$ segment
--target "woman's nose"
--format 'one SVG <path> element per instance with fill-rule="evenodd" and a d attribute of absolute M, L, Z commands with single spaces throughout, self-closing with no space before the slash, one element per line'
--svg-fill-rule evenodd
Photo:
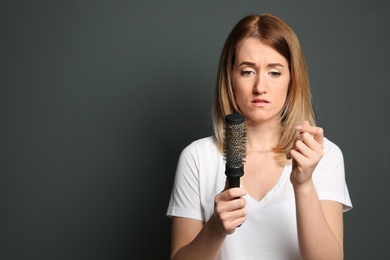
<path fill-rule="evenodd" d="M 261 94 L 266 93 L 266 83 L 264 79 L 262 77 L 258 76 L 257 75 L 255 82 L 254 81 L 253 92 L 255 94 Z"/>

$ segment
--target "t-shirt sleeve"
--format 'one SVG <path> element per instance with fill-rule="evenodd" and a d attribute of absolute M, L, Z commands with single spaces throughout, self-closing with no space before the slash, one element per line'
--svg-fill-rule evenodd
<path fill-rule="evenodd" d="M 195 144 L 193 142 L 183 150 L 179 158 L 176 170 L 175 178 L 166 216 L 171 217 L 184 217 L 199 220 L 203 220 L 203 216 L 201 206 L 199 190 L 199 171 L 198 158 Z"/>
<path fill-rule="evenodd" d="M 343 206 L 343 210 L 344 212 L 352 209 L 352 205 L 349 194 L 345 178 L 345 174 L 344 161 L 342 152 L 338 146 L 328 140 L 325 140 L 326 144 L 324 150 L 324 154 L 321 160 L 317 166 L 315 171 L 313 174 L 313 178 L 317 191 L 320 200 L 330 200 L 340 202 Z"/>

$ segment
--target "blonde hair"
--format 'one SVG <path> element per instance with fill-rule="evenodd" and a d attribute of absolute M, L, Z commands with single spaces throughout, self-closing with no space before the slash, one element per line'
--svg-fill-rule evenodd
<path fill-rule="evenodd" d="M 311 125 L 315 125 L 315 119 L 311 101 L 311 96 L 306 63 L 298 38 L 292 29 L 282 20 L 270 14 L 262 14 L 260 15 L 250 15 L 243 18 L 237 23 L 227 38 L 222 51 L 220 59 L 216 84 L 213 111 L 213 121 L 214 131 L 218 146 L 221 151 L 223 146 L 223 136 L 225 116 L 231 113 L 240 113 L 234 94 L 232 82 L 232 74 L 235 61 L 236 51 L 237 46 L 240 41 L 246 38 L 253 37 L 259 39 L 262 43 L 271 47 L 283 56 L 288 61 L 291 78 L 289 87 L 285 103 L 281 111 L 281 121 L 280 125 L 282 130 L 279 143 L 273 150 L 277 155 L 276 158 L 280 165 L 285 165 L 288 163 L 285 154 L 292 148 L 297 132 L 294 128 L 305 120 L 309 121 Z"/>

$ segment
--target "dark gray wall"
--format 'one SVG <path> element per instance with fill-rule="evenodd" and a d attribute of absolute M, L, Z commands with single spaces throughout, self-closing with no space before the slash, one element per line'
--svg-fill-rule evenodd
<path fill-rule="evenodd" d="M 0 6 L 0 121 L 0 259 L 135 259 L 134 254 L 142 255 L 142 259 L 168 259 L 170 243 L 170 220 L 165 216 L 178 155 L 189 142 L 211 134 L 210 109 L 218 59 L 222 45 L 230 29 L 242 16 L 253 13 L 271 12 L 285 19 L 295 30 L 301 40 L 308 63 L 318 124 L 324 128 L 327 137 L 339 145 L 344 152 L 347 178 L 354 209 L 345 214 L 345 259 L 382 259 L 387 255 L 390 212 L 388 204 L 390 175 L 386 167 L 390 159 L 389 114 L 389 65 L 390 27 L 389 4 L 384 1 L 274 1 L 95 1 L 38 1 L 1 1 Z"/>

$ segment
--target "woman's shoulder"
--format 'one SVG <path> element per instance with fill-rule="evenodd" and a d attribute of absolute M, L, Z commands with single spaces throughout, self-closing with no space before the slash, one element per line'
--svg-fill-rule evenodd
<path fill-rule="evenodd" d="M 189 144 L 187 146 L 185 149 L 189 149 L 187 148 L 194 149 L 208 149 L 212 148 L 217 147 L 215 136 L 207 136 L 193 141 Z"/>
<path fill-rule="evenodd" d="M 184 148 L 182 152 L 182 155 L 190 155 L 191 157 L 196 156 L 210 156 L 211 154 L 216 155 L 219 153 L 215 136 L 207 136 L 209 137 L 204 137 L 193 141 Z"/>

